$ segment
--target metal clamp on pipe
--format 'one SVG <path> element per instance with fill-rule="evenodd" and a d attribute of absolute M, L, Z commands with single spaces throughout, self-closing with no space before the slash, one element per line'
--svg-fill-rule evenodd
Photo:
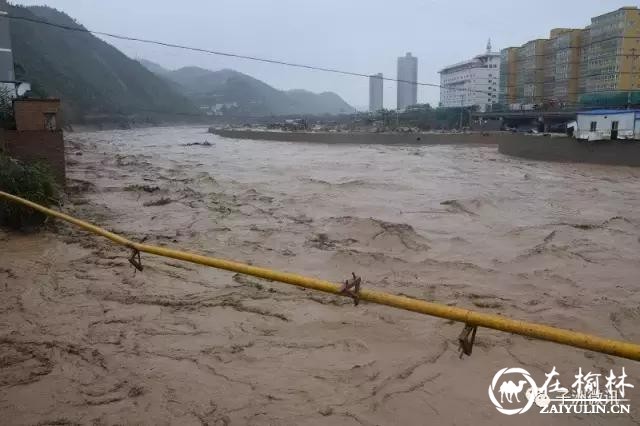
<path fill-rule="evenodd" d="M 132 248 L 132 253 L 128 260 L 133 265 L 135 269 L 142 272 L 143 271 L 143 267 L 141 261 L 140 251 L 134 248 L 133 250 Z"/>
<path fill-rule="evenodd" d="M 361 284 L 361 277 L 357 276 L 352 271 L 352 278 L 346 280 L 340 290 L 340 294 L 347 296 L 352 298 L 354 302 L 354 306 L 358 306 L 360 297 L 359 295 Z"/>
<path fill-rule="evenodd" d="M 458 338 L 460 357 L 461 360 L 464 355 L 470 356 L 472 353 L 473 345 L 475 340 L 477 329 L 479 327 L 466 324 L 463 329 Z"/>
<path fill-rule="evenodd" d="M 471 353 L 475 332 L 474 328 L 481 327 L 520 335 L 638 361 L 640 361 L 640 344 L 626 341 L 615 340 L 552 326 L 508 318 L 501 315 L 485 313 L 367 289 L 360 289 L 361 279 L 354 274 L 352 279 L 341 285 L 337 283 L 301 275 L 268 269 L 234 261 L 207 256 L 151 245 L 137 243 L 92 224 L 13 195 L 0 191 L 0 198 L 21 204 L 48 215 L 69 222 L 94 234 L 102 236 L 116 243 L 138 251 L 212 267 L 333 294 L 342 295 L 353 298 L 355 304 L 360 300 L 464 323 L 468 326 L 473 323 L 473 328 L 463 330 L 464 334 L 459 341 L 462 345 L 463 352 Z M 139 258 L 133 260 L 139 262 Z"/>

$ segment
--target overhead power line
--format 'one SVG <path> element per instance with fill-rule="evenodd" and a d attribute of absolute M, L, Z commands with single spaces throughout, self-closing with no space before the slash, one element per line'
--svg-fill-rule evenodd
<path fill-rule="evenodd" d="M 104 36 L 120 40 L 131 41 L 185 50 L 215 55 L 279 65 L 344 75 L 369 78 L 371 74 L 360 73 L 333 68 L 309 65 L 267 58 L 258 57 L 214 50 L 148 39 L 141 38 L 105 32 L 90 30 L 83 27 L 76 27 L 54 23 L 47 21 L 28 17 L 11 15 L 5 15 L 0 17 L 5 17 L 9 19 L 29 22 L 81 33 L 86 33 Z M 458 90 L 468 92 L 473 92 L 485 94 L 489 92 L 473 89 L 454 89 L 448 88 L 436 83 L 429 83 L 405 80 L 386 77 L 381 77 L 382 80 L 428 87 L 441 88 L 446 88 L 450 90 Z"/>
<path fill-rule="evenodd" d="M 406 80 L 368 74 L 326 67 L 302 64 L 286 61 L 220 51 L 184 45 L 124 35 L 106 32 L 90 30 L 81 26 L 72 26 L 54 23 L 44 20 L 22 16 L 10 15 L 0 15 L 0 18 L 4 18 L 38 24 L 78 33 L 98 35 L 116 39 L 155 45 L 165 47 L 191 51 L 213 55 L 228 57 L 272 64 L 349 76 L 362 77 L 366 78 L 373 77 L 387 81 L 402 83 L 406 83 L 418 86 L 430 87 L 442 89 L 449 91 L 456 91 L 468 93 L 477 93 L 485 95 L 499 94 L 499 91 L 490 91 L 468 88 L 460 88 L 434 83 L 430 83 Z M 634 92 L 637 90 L 602 90 L 598 91 L 581 92 L 581 94 L 616 92 Z M 563 102 L 564 105 L 581 106 L 579 102 Z M 541 101 L 554 101 L 557 99 L 551 98 L 540 98 Z"/>

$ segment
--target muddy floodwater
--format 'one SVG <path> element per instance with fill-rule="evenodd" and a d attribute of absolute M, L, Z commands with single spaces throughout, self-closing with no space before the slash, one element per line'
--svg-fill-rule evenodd
<path fill-rule="evenodd" d="M 142 254 L 143 272 L 135 272 L 127 260 L 129 251 L 65 224 L 51 223 L 47 232 L 32 234 L 0 233 L 0 413 L 5 424 L 356 425 L 634 424 L 640 424 L 640 364 L 632 361 L 480 328 L 471 357 L 459 358 L 456 344 L 462 324 L 362 302 L 357 308 L 347 299 L 150 255 Z M 197 252 L 340 282 L 354 272 L 364 278 L 364 287 L 640 343 L 640 168 L 534 162 L 503 156 L 493 147 L 340 145 L 234 140 L 207 134 L 205 128 L 157 128 L 150 129 L 67 134 L 68 198 L 62 210 L 139 241 Z M 525 414 L 508 417 L 498 412 L 487 394 L 495 373 L 506 367 L 524 367 L 540 386 L 555 365 L 563 388 L 571 388 L 578 370 L 607 375 L 612 368 L 618 376 L 625 367 L 630 414 L 541 414 L 535 405 Z"/>

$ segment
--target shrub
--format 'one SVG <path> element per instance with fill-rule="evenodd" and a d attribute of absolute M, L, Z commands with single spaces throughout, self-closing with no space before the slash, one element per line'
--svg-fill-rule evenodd
<path fill-rule="evenodd" d="M 9 157 L 0 152 L 0 190 L 29 200 L 42 205 L 47 206 L 58 201 L 59 191 L 54 175 L 46 165 L 40 163 L 26 164 Z M 46 215 L 25 206 L 9 201 L 0 198 L 0 224 L 16 229 L 36 227 L 44 223 Z"/>

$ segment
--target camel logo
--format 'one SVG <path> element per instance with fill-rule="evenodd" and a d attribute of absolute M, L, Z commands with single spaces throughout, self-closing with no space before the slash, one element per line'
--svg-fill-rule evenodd
<path fill-rule="evenodd" d="M 538 391 L 537 385 L 528 372 L 521 368 L 503 368 L 494 375 L 491 385 L 488 390 L 489 397 L 499 412 L 508 415 L 521 414 L 527 412 L 532 406 L 534 402 L 534 398 L 527 398 L 526 395 L 536 395 Z M 499 399 L 495 396 L 499 393 Z"/>

